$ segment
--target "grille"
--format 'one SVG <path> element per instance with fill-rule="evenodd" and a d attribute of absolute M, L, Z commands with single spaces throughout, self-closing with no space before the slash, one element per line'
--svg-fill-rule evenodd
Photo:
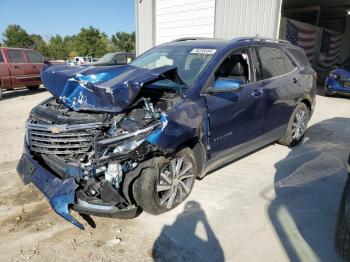
<path fill-rule="evenodd" d="M 87 152 L 90 150 L 91 144 L 96 132 L 94 132 L 99 125 L 99 123 L 90 124 L 74 125 L 69 126 L 65 125 L 47 125 L 35 124 L 31 123 L 27 125 L 28 137 L 30 148 L 33 152 L 48 154 L 63 155 L 78 154 L 82 154 Z"/>

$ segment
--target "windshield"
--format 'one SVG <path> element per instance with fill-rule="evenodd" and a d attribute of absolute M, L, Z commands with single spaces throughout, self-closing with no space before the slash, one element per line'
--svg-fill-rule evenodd
<path fill-rule="evenodd" d="M 99 59 L 98 62 L 111 62 L 113 59 L 115 55 L 115 53 L 108 53 L 106 54 Z"/>
<path fill-rule="evenodd" d="M 190 86 L 202 71 L 215 53 L 217 49 L 208 49 L 183 46 L 170 46 L 166 47 L 160 47 L 152 49 L 149 51 L 138 57 L 132 62 L 130 64 L 137 67 L 145 68 L 149 69 L 153 69 L 167 65 L 176 66 L 179 75 L 182 81 L 188 86 Z"/>

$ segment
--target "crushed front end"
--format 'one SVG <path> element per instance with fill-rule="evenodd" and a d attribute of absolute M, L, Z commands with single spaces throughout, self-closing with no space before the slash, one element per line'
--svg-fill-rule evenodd
<path fill-rule="evenodd" d="M 53 97 L 36 106 L 32 111 L 26 124 L 25 151 L 17 168 L 18 172 L 25 183 L 31 182 L 45 194 L 54 210 L 60 215 L 78 227 L 84 228 L 68 211 L 72 209 L 82 214 L 126 218 L 134 217 L 140 212 L 132 196 L 131 187 L 134 179 L 144 167 L 154 165 L 152 159 L 158 155 L 163 155 L 167 153 L 152 142 L 154 137 L 166 127 L 167 123 L 166 111 L 180 101 L 181 97 L 177 89 L 166 88 L 160 91 L 156 85 L 144 88 L 127 110 L 119 113 L 107 112 L 75 111 L 63 104 L 60 99 Z"/>

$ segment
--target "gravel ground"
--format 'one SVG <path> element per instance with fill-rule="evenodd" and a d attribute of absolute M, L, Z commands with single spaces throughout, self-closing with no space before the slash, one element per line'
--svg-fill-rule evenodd
<path fill-rule="evenodd" d="M 31 107 L 50 95 L 43 89 L 33 92 L 23 90 L 4 94 L 4 100 L 0 101 L 1 112 L 0 117 L 0 247 L 1 261 L 20 261 L 24 260 L 39 261 L 153 261 L 291 261 L 335 261 L 339 260 L 333 249 L 333 236 L 337 207 L 346 176 L 345 161 L 350 149 L 350 99 L 339 97 L 335 98 L 317 97 L 317 106 L 308 131 L 302 144 L 292 149 L 275 144 L 267 147 L 220 169 L 197 182 L 190 198 L 176 209 L 160 216 L 152 216 L 144 213 L 135 219 L 127 220 L 110 219 L 93 217 L 95 228 L 84 222 L 86 229 L 81 231 L 55 214 L 39 191 L 31 185 L 24 186 L 16 173 L 15 168 L 21 154 L 24 134 L 24 124 Z M 80 221 L 85 221 L 77 214 L 73 213 Z"/>

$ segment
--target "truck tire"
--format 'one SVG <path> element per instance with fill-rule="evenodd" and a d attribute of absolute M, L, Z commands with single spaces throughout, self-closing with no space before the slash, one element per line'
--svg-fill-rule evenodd
<path fill-rule="evenodd" d="M 293 146 L 298 144 L 302 139 L 306 130 L 307 124 L 309 120 L 309 115 L 310 115 L 309 111 L 307 107 L 304 103 L 301 103 L 296 106 L 291 116 L 284 135 L 278 142 L 283 145 L 288 146 Z"/>
<path fill-rule="evenodd" d="M 155 215 L 163 213 L 173 209 L 185 200 L 189 196 L 194 184 L 196 176 L 196 170 L 197 170 L 194 156 L 192 152 L 189 148 L 182 149 L 173 157 L 164 161 L 165 162 L 160 164 L 159 169 L 155 168 L 147 168 L 143 169 L 140 175 L 133 185 L 133 195 L 136 202 L 142 209 L 148 213 Z"/>
<path fill-rule="evenodd" d="M 36 85 L 38 86 L 28 86 L 27 89 L 32 91 L 35 90 L 39 89 L 40 85 Z"/>
<path fill-rule="evenodd" d="M 349 204 L 346 200 L 347 199 L 346 195 L 349 194 L 349 179 L 347 179 L 342 195 L 338 211 L 336 226 L 335 233 L 335 248 L 338 254 L 342 257 L 347 261 L 350 261 L 350 233 L 349 228 L 347 224 L 345 213 L 345 206 Z"/>

